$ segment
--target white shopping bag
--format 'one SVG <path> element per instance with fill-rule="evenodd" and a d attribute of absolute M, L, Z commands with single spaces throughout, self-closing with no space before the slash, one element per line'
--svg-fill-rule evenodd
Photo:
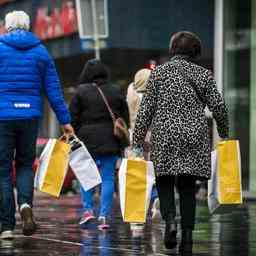
<path fill-rule="evenodd" d="M 36 172 L 34 180 L 34 188 L 40 190 L 41 185 L 42 187 L 43 177 L 45 176 L 47 169 L 48 161 L 50 157 L 50 153 L 51 153 L 55 144 L 55 139 L 49 139 L 42 152 L 39 159 L 39 166 Z"/>
<path fill-rule="evenodd" d="M 81 185 L 85 191 L 89 190 L 94 187 L 98 185 L 102 182 L 99 172 L 94 160 L 93 159 L 85 146 L 83 142 L 82 142 L 76 137 L 74 138 L 76 139 L 71 142 L 72 147 L 69 160 L 69 164 L 74 173 Z"/>
<path fill-rule="evenodd" d="M 218 192 L 217 173 L 217 150 L 215 150 L 211 152 L 211 178 L 208 182 L 208 206 L 210 213 L 213 213 L 219 207 L 218 196 Z"/>
<path fill-rule="evenodd" d="M 145 161 L 141 159 L 123 159 L 119 171 L 119 182 L 120 204 L 123 220 L 126 222 L 145 223 L 148 209 L 150 202 L 152 189 L 155 179 L 153 163 L 150 161 Z"/>

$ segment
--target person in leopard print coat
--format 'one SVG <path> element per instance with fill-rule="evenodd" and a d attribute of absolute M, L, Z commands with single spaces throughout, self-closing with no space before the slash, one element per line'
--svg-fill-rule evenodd
<path fill-rule="evenodd" d="M 195 196 L 195 187 L 196 179 L 209 179 L 211 174 L 210 141 L 205 109 L 206 105 L 212 113 L 217 125 L 219 136 L 222 138 L 227 138 L 229 133 L 227 108 L 221 95 L 218 91 L 212 72 L 194 63 L 195 59 L 201 55 L 201 41 L 195 34 L 186 31 L 182 31 L 173 35 L 170 42 L 170 52 L 171 58 L 169 62 L 159 66 L 152 72 L 147 84 L 146 89 L 137 117 L 133 137 L 133 148 L 140 148 L 143 142 L 148 129 L 150 128 L 152 133 L 152 147 L 151 158 L 154 164 L 156 177 L 156 183 L 160 200 L 160 208 L 162 217 L 166 223 L 164 243 L 167 248 L 171 248 L 175 247 L 177 243 L 176 236 L 177 230 L 175 220 L 175 210 L 174 187 L 176 183 L 180 196 L 180 203 L 182 238 L 180 249 L 181 253 L 186 252 L 192 252 L 192 230 L 194 229 L 196 201 Z"/>

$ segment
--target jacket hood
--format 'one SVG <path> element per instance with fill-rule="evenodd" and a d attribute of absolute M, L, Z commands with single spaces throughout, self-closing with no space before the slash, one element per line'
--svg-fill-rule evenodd
<path fill-rule="evenodd" d="M 41 42 L 33 33 L 23 30 L 16 30 L 12 32 L 10 32 L 1 36 L 0 37 L 0 42 L 5 43 L 5 44 L 17 49 L 26 50 L 34 47 L 40 44 Z"/>

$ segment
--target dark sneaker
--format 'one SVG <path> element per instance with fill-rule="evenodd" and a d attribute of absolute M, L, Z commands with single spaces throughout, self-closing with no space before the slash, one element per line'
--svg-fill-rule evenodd
<path fill-rule="evenodd" d="M 26 236 L 30 236 L 34 234 L 36 230 L 36 223 L 34 222 L 32 208 L 28 206 L 29 207 L 23 207 L 20 212 L 22 223 L 23 234 Z"/>
<path fill-rule="evenodd" d="M 7 240 L 11 240 L 14 239 L 14 235 L 12 230 L 5 230 L 7 231 L 3 231 L 1 234 L 1 239 Z"/>
<path fill-rule="evenodd" d="M 95 216 L 94 216 L 92 211 L 85 211 L 82 216 L 79 222 L 79 225 L 81 225 L 91 222 L 95 219 Z"/>
<path fill-rule="evenodd" d="M 172 223 L 171 224 L 167 223 L 165 227 L 164 242 L 166 249 L 174 249 L 177 245 L 177 237 L 176 239 L 177 232 L 177 228 L 176 224 Z"/>
<path fill-rule="evenodd" d="M 99 230 L 105 230 L 109 228 L 110 226 L 107 222 L 107 218 L 103 216 L 100 216 L 98 219 L 99 224 L 98 227 Z"/>
<path fill-rule="evenodd" d="M 180 254 L 183 256 L 187 256 L 192 255 L 193 242 L 192 235 L 192 230 L 188 229 L 186 230 L 182 230 L 182 236 L 181 243 L 179 249 Z"/>

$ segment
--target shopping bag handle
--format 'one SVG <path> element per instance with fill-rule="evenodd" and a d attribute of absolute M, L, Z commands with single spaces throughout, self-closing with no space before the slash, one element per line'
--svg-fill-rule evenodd
<path fill-rule="evenodd" d="M 64 134 L 58 139 L 61 141 L 65 141 L 65 143 L 69 144 L 70 135 Z"/>
<path fill-rule="evenodd" d="M 72 134 L 70 138 L 72 139 L 69 139 L 69 143 L 72 149 L 73 147 L 78 148 L 78 147 L 75 147 L 79 145 L 79 147 L 84 147 L 85 147 L 84 143 L 74 134 L 73 135 Z"/>
<path fill-rule="evenodd" d="M 78 137 L 74 134 L 72 134 L 69 138 L 69 144 L 72 145 L 76 143 L 80 143 L 81 142 Z"/>

